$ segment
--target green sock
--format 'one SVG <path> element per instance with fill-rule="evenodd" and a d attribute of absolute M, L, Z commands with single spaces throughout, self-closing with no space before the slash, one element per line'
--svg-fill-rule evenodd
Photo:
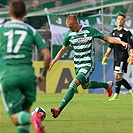
<path fill-rule="evenodd" d="M 77 84 L 75 82 L 71 82 L 71 84 L 69 86 L 68 90 L 64 96 L 61 103 L 59 107 L 62 112 L 63 109 L 73 97 L 76 89 L 77 89 Z"/>
<path fill-rule="evenodd" d="M 22 111 L 18 113 L 18 118 L 17 116 L 18 122 L 18 123 L 23 125 L 26 124 L 30 124 L 31 123 L 30 120 L 30 115 L 31 117 L 30 113 L 29 113 L 25 111 Z"/>
<path fill-rule="evenodd" d="M 92 88 L 96 89 L 94 88 L 108 88 L 108 83 L 104 82 L 94 81 L 95 80 L 90 80 L 90 83 L 86 89 Z"/>
<path fill-rule="evenodd" d="M 30 124 L 26 124 L 28 125 L 22 125 L 17 127 L 17 133 L 30 133 Z"/>

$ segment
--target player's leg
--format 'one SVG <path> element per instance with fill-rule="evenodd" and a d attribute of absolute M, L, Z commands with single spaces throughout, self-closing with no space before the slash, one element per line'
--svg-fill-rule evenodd
<path fill-rule="evenodd" d="M 70 84 L 68 88 L 68 90 L 64 96 L 58 108 L 57 109 L 55 108 L 51 108 L 51 112 L 53 117 L 55 118 L 59 116 L 60 113 L 72 98 L 73 98 L 75 91 L 79 85 L 85 82 L 86 82 L 86 74 L 89 68 L 90 67 L 84 67 L 86 68 L 76 69 L 77 73 L 76 74 L 76 78 L 74 78 L 72 82 Z"/>
<path fill-rule="evenodd" d="M 73 80 L 70 84 L 68 88 L 68 90 L 65 94 L 58 108 L 59 109 L 53 108 L 51 108 L 51 112 L 53 117 L 55 118 L 58 117 L 58 116 L 64 108 L 69 102 L 73 97 L 75 92 L 75 91 L 80 83 L 79 82 L 76 78 L 74 79 Z"/>
<path fill-rule="evenodd" d="M 41 117 L 40 113 L 37 112 L 35 113 L 31 116 L 30 112 L 30 108 L 24 111 L 18 111 L 18 113 L 14 114 L 13 113 L 10 117 L 12 121 L 17 127 L 17 133 L 30 133 L 30 125 L 32 122 L 32 124 L 34 128 L 36 133 L 45 133 L 45 130 L 43 126 L 42 127 Z"/>
<path fill-rule="evenodd" d="M 114 75 L 115 79 L 115 92 L 112 98 L 109 99 L 109 101 L 116 100 L 118 100 L 118 95 L 119 95 L 122 82 L 122 73 L 118 73 L 114 72 L 115 77 Z"/>
<path fill-rule="evenodd" d="M 125 62 L 121 62 L 117 61 L 115 62 L 114 63 L 114 75 L 116 84 L 115 87 L 115 93 L 111 99 L 109 99 L 109 101 L 116 100 L 118 100 L 119 92 L 120 94 L 121 85 L 124 85 L 132 94 L 132 88 L 128 82 L 123 78 L 123 74 L 126 73 L 127 73 L 127 65 L 128 65 L 126 61 Z"/>
<path fill-rule="evenodd" d="M 32 124 L 36 133 L 45 133 L 45 130 L 42 124 L 41 116 L 40 113 L 37 112 L 35 113 L 31 116 L 30 112 L 30 108 L 28 109 L 27 109 L 23 111 L 19 111 L 16 115 L 16 116 L 13 116 L 12 114 L 12 118 L 14 117 L 14 119 L 16 119 L 18 124 L 17 125 L 17 133 L 29 133 L 30 131 L 30 124 Z M 26 103 L 29 105 L 31 104 Z"/>
<path fill-rule="evenodd" d="M 128 88 L 129 93 L 133 94 L 132 93 L 132 87 L 131 86 L 125 78 L 122 78 L 122 84 L 127 90 Z"/>
<path fill-rule="evenodd" d="M 112 87 L 114 83 L 112 81 L 104 82 L 97 81 L 93 80 L 90 81 L 89 80 L 86 84 L 82 84 L 82 88 L 85 89 L 93 88 L 92 89 L 104 88 L 106 91 L 107 96 L 110 97 L 112 94 Z"/>
<path fill-rule="evenodd" d="M 58 108 L 57 109 L 55 108 L 51 108 L 51 112 L 53 117 L 55 118 L 59 116 L 60 113 L 72 98 L 73 98 L 75 91 L 79 85 L 83 82 L 87 81 L 86 80 L 85 76 L 87 75 L 85 74 L 87 70 L 83 68 L 80 69 L 76 69 L 76 78 L 74 78 L 72 82 L 70 84 L 68 88 L 68 90 L 64 96 Z M 85 72 L 84 74 L 82 73 Z M 81 83 L 80 82 L 81 80 Z"/>
<path fill-rule="evenodd" d="M 8 77 L 10 78 L 6 77 L 8 78 L 3 78 L 2 83 L 1 81 L 2 87 L 2 98 L 4 106 L 10 117 L 12 122 L 15 126 L 19 127 L 20 124 L 22 124 L 20 130 L 21 128 L 20 132 L 18 130 L 18 133 L 23 133 L 22 132 L 22 131 L 26 133 L 29 133 L 30 117 L 30 113 L 24 111 L 22 112 L 21 113 L 22 109 L 22 104 L 25 98 L 25 96 L 21 94 L 21 91 L 16 87 L 18 86 L 17 83 L 18 83 L 17 78 L 13 77 L 12 78 Z M 19 119 L 21 118 L 23 117 L 23 119 Z M 24 127 L 23 125 L 24 122 Z M 20 115 L 19 113 L 20 111 Z"/>
<path fill-rule="evenodd" d="M 131 94 L 132 94 L 132 88 L 128 81 L 124 78 L 122 76 L 122 80 L 121 84 L 127 89 L 128 89 Z M 121 69 L 123 69 L 123 73 L 127 73 L 127 70 L 128 64 L 126 60 L 123 64 L 123 68 Z"/>
<path fill-rule="evenodd" d="M 77 79 L 73 79 L 73 80 L 70 84 L 68 88 L 68 90 L 66 94 L 65 94 L 59 107 L 61 111 L 65 106 L 66 106 L 68 102 L 72 99 L 77 88 L 80 83 L 79 82 Z"/>
<path fill-rule="evenodd" d="M 112 98 L 109 99 L 109 101 L 116 100 L 118 100 L 118 96 L 120 92 L 122 77 L 123 71 L 122 67 L 123 69 L 123 62 L 117 61 L 115 61 L 114 64 L 114 71 L 115 85 L 115 93 Z"/>
<path fill-rule="evenodd" d="M 126 80 L 121 76 L 124 76 L 120 73 L 115 73 L 115 79 L 116 83 L 115 90 L 114 99 L 116 95 L 116 97 L 117 99 L 120 92 L 121 86 L 122 85 L 127 89 L 128 89 L 131 94 L 132 94 L 132 89 L 131 85 L 126 81 L 128 80 Z"/>
<path fill-rule="evenodd" d="M 28 73 L 21 76 L 20 87 L 21 85 L 21 91 L 24 96 L 25 94 L 25 100 L 22 106 L 23 108 L 23 110 L 29 111 L 29 110 L 31 107 L 34 101 L 36 101 L 36 87 L 37 89 L 36 79 L 35 75 L 31 72 L 30 74 L 28 71 Z M 37 112 L 33 114 L 30 118 L 30 122 L 33 126 L 36 133 L 45 133 L 45 130 L 43 125 L 42 124 L 41 116 L 40 113 Z M 25 83 L 28 81 L 28 84 Z"/>
<path fill-rule="evenodd" d="M 12 113 L 10 117 L 13 123 L 13 124 L 17 126 L 17 133 L 29 133 L 30 131 L 30 118 L 31 116 L 29 112 L 25 111 L 20 111 L 17 113 L 13 114 Z"/>
<path fill-rule="evenodd" d="M 55 108 L 51 108 L 51 112 L 54 118 L 58 117 L 60 113 L 72 98 L 73 98 L 74 94 L 75 91 L 80 84 L 86 84 L 87 88 L 88 87 L 87 80 L 88 82 L 89 83 L 90 83 L 88 79 L 88 78 L 93 71 L 95 69 L 92 67 L 93 68 L 89 67 L 85 67 L 83 68 L 82 68 L 78 70 L 77 69 L 76 77 L 70 84 L 68 90 L 64 96 L 61 103 L 57 109 Z M 113 88 L 112 87 L 112 84 L 111 86 L 107 83 L 100 82 L 96 81 L 91 81 L 91 84 L 89 84 L 91 87 L 97 88 L 104 87 L 108 89 L 106 90 L 110 90 L 109 87 Z M 112 93 L 112 88 L 109 94 L 110 96 Z"/>
<path fill-rule="evenodd" d="M 2 81 L 2 95 L 3 103 L 13 123 L 13 124 L 17 126 L 17 132 L 20 133 L 29 133 L 30 131 L 31 118 L 31 114 L 29 112 L 30 108 L 32 104 L 35 100 L 36 89 L 35 88 L 36 85 L 35 80 L 29 80 L 29 77 L 25 80 L 20 76 L 14 77 L 16 76 L 12 76 L 12 78 L 4 78 Z M 21 90 L 17 88 L 19 87 L 17 86 L 25 87 L 20 85 L 22 83 L 24 86 L 27 83 L 27 88 L 25 88 L 25 90 Z M 45 133 L 40 131 L 37 132 L 35 128 L 36 133 Z M 39 117 L 39 121 L 41 125 L 41 120 Z M 28 88 L 33 88 L 30 90 L 28 90 L 29 89 Z M 27 90 L 29 91 L 27 92 L 25 91 Z M 23 83 L 24 80 L 25 82 Z M 20 77 L 20 79 L 18 78 Z M 30 91 L 30 95 L 29 93 Z M 27 82 L 28 81 L 28 84 Z M 22 93 L 23 92 L 25 93 Z"/>
<path fill-rule="evenodd" d="M 107 82 L 102 82 L 94 80 L 92 80 L 88 81 L 86 84 L 82 84 L 83 89 L 89 89 L 90 88 L 95 89 L 100 88 L 104 88 L 108 89 L 110 86 L 111 85 Z"/>
<path fill-rule="evenodd" d="M 82 86 L 83 89 L 87 89 L 91 88 L 94 89 L 101 88 L 105 88 L 106 92 L 109 97 L 112 95 L 112 90 L 113 82 L 112 81 L 106 82 L 102 82 L 94 80 L 90 80 L 89 82 L 89 76 L 93 73 L 94 69 L 93 67 L 85 67 L 83 70 L 83 67 L 81 72 L 80 70 L 81 75 L 79 75 L 80 77 L 77 76 L 77 78 L 80 82 Z"/>

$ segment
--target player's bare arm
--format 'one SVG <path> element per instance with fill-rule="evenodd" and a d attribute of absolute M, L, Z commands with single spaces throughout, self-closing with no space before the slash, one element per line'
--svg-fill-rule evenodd
<path fill-rule="evenodd" d="M 49 65 L 50 65 L 51 57 L 50 53 L 48 49 L 43 49 L 41 52 L 44 57 L 44 63 L 45 61 L 44 66 L 44 68 L 48 69 Z M 42 71 L 42 73 L 45 77 L 45 71 Z"/>
<path fill-rule="evenodd" d="M 113 37 L 112 37 L 105 35 L 104 36 L 103 40 L 112 44 L 120 44 L 124 46 L 126 50 L 127 49 L 130 49 L 132 47 L 127 43 L 122 41 Z"/>
<path fill-rule="evenodd" d="M 110 54 L 112 50 L 112 48 L 108 47 L 106 53 Z"/>
<path fill-rule="evenodd" d="M 56 56 L 50 64 L 48 71 L 49 70 L 50 71 L 53 66 L 64 54 L 67 50 L 68 48 L 66 46 L 62 46 L 62 47 Z"/>
<path fill-rule="evenodd" d="M 44 57 L 44 67 L 41 73 L 38 78 L 39 82 L 38 85 L 40 90 L 45 91 L 46 85 L 46 76 L 49 65 L 50 65 L 51 57 L 50 53 L 48 49 L 43 49 L 41 52 Z"/>

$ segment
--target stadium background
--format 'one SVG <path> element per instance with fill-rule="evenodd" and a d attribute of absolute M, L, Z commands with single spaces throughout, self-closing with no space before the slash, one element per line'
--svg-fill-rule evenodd
<path fill-rule="evenodd" d="M 113 28 L 116 27 L 116 17 L 118 13 L 124 13 L 127 18 L 126 27 L 131 30 L 133 35 L 133 0 L 94 0 L 36 0 L 24 0 L 27 5 L 27 9 L 28 13 L 24 21 L 30 24 L 40 32 L 45 39 L 49 46 L 50 51 L 53 58 L 61 47 L 63 38 L 68 28 L 65 25 L 65 19 L 67 15 L 71 13 L 75 13 L 79 18 L 81 24 L 87 24 L 96 28 L 106 34 L 109 35 Z M 68 51 L 48 74 L 47 80 L 47 84 L 46 93 L 64 93 L 68 87 L 69 84 L 75 75 L 72 61 L 73 55 L 73 51 L 71 46 Z M 102 58 L 108 45 L 108 44 L 104 42 L 99 40 L 95 40 L 94 43 L 96 54 L 96 67 L 95 72 L 91 75 L 90 79 L 94 79 L 102 81 L 114 80 L 113 75 L 113 53 L 110 55 L 108 65 L 105 67 L 102 66 L 101 63 Z M 1 25 L 4 21 L 9 21 L 8 10 L 10 0 L 0 0 L 0 21 Z M 33 57 L 36 76 L 40 73 L 42 66 L 43 68 L 42 58 L 40 54 L 35 47 L 33 50 Z M 133 86 L 133 68 L 130 64 L 129 66 L 128 73 L 124 76 Z M 97 90 L 90 89 L 89 92 L 90 93 L 104 93 L 104 89 Z M 88 91 L 88 90 L 82 90 L 80 86 L 77 92 L 82 93 L 88 93 Z M 123 88 L 121 93 L 126 93 L 125 89 Z"/>

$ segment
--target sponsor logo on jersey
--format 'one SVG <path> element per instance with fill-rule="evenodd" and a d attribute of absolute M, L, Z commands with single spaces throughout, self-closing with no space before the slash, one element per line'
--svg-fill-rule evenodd
<path fill-rule="evenodd" d="M 86 42 L 88 40 L 85 38 L 78 38 L 78 42 L 80 43 L 81 42 Z"/>
<path fill-rule="evenodd" d="M 87 70 L 82 68 L 78 71 L 80 72 L 85 73 L 87 73 Z"/>
<path fill-rule="evenodd" d="M 80 43 L 81 42 L 87 42 L 88 40 L 92 40 L 92 37 L 85 37 L 83 38 L 78 38 L 78 42 Z"/>

